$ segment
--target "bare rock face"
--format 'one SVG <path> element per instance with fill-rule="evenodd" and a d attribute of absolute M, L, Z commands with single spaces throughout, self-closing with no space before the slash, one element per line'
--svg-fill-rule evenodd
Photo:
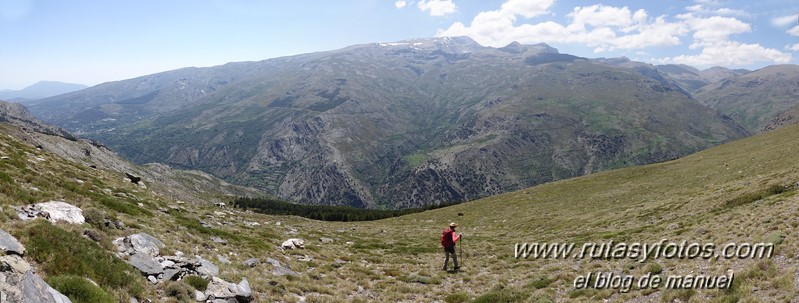
<path fill-rule="evenodd" d="M 85 222 L 85 219 L 80 208 L 62 201 L 50 201 L 48 202 L 40 203 L 19 207 L 15 207 L 18 217 L 23 220 L 31 220 L 39 217 L 43 217 L 52 223 L 63 222 L 74 224 L 81 224 Z"/>

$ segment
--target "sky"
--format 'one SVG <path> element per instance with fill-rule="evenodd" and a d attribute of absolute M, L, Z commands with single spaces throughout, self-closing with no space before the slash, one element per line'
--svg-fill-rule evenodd
<path fill-rule="evenodd" d="M 242 61 L 255 61 L 284 56 L 342 48 L 350 45 L 442 36 L 468 36 L 484 46 L 500 47 L 514 41 L 525 44 L 546 43 L 566 53 L 589 58 L 625 56 L 633 60 L 656 64 L 687 64 L 701 69 L 717 66 L 755 70 L 770 64 L 799 64 L 799 0 L 734 1 L 730 0 L 684 0 L 634 1 L 604 0 L 349 0 L 342 1 L 310 0 L 279 1 L 267 0 L 141 0 L 132 1 L 82 0 L 0 0 L 0 89 L 19 89 L 43 80 L 93 85 L 191 66 L 202 67 Z"/>

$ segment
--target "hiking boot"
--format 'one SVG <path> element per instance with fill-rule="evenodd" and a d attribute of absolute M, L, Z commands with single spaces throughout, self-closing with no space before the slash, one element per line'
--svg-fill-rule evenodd
<path fill-rule="evenodd" d="M 456 271 L 460 269 L 461 267 L 460 266 L 456 266 L 455 268 L 454 266 L 454 270 L 456 270 Z"/>
<path fill-rule="evenodd" d="M 447 267 L 443 267 L 442 269 L 443 271 L 447 271 Z"/>

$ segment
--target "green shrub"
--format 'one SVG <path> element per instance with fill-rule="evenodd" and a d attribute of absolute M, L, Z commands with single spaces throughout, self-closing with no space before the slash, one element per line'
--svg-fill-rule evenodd
<path fill-rule="evenodd" d="M 191 302 L 194 297 L 194 288 L 191 286 L 183 282 L 169 282 L 165 288 L 165 295 L 176 298 L 179 302 Z"/>
<path fill-rule="evenodd" d="M 105 213 L 95 208 L 87 208 L 83 213 L 86 222 L 99 229 L 102 230 L 105 228 L 104 223 L 105 217 Z"/>
<path fill-rule="evenodd" d="M 787 236 L 784 232 L 780 231 L 773 231 L 767 235 L 765 242 L 774 244 L 776 246 L 782 243 L 786 237 Z"/>
<path fill-rule="evenodd" d="M 449 295 L 444 298 L 444 301 L 448 303 L 458 303 L 467 302 L 469 298 L 468 294 L 464 292 L 457 292 L 459 293 L 454 293 Z"/>
<path fill-rule="evenodd" d="M 43 270 L 51 276 L 67 275 L 86 276 L 97 282 L 102 288 L 108 292 L 113 289 L 139 297 L 144 293 L 143 279 L 137 270 L 120 259 L 112 255 L 93 242 L 74 233 L 62 229 L 43 220 L 37 220 L 23 232 L 18 232 L 19 238 L 26 239 L 27 254 L 41 264 Z"/>
<path fill-rule="evenodd" d="M 131 201 L 125 202 L 118 201 L 117 199 L 105 196 L 99 196 L 95 198 L 103 205 L 113 210 L 134 216 L 144 215 L 145 216 L 152 216 L 151 212 L 142 208 L 135 204 Z"/>
<path fill-rule="evenodd" d="M 742 195 L 735 198 L 729 200 L 725 202 L 725 207 L 734 207 L 743 205 L 758 201 L 774 195 L 776 195 L 790 190 L 790 187 L 783 186 L 778 184 L 774 184 L 764 189 L 759 190 L 755 192 L 746 193 Z"/>
<path fill-rule="evenodd" d="M 185 276 L 182 281 L 200 291 L 204 291 L 206 290 L 209 283 L 209 281 L 202 278 L 202 277 L 194 275 L 189 275 L 191 276 Z"/>
<path fill-rule="evenodd" d="M 68 297 L 69 297 L 72 302 L 78 303 L 85 302 L 92 303 L 115 302 L 112 296 L 99 287 L 93 284 L 86 279 L 79 276 L 71 275 L 64 275 L 60 276 L 55 276 L 47 279 L 47 283 L 52 287 Z"/>
<path fill-rule="evenodd" d="M 659 274 L 663 272 L 663 267 L 658 263 L 651 263 L 648 267 L 648 272 L 654 274 Z"/>
<path fill-rule="evenodd" d="M 476 303 L 509 303 L 520 302 L 524 300 L 528 296 L 526 296 L 519 292 L 513 291 L 509 289 L 495 289 L 476 298 L 471 302 Z"/>
<path fill-rule="evenodd" d="M 555 280 L 550 279 L 545 276 L 541 276 L 536 278 L 531 282 L 530 282 L 529 286 L 536 289 L 541 289 L 546 287 L 550 285 Z"/>

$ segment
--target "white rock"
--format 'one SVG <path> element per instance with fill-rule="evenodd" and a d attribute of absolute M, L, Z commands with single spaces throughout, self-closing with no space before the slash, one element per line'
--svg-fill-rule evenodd
<path fill-rule="evenodd" d="M 283 242 L 281 246 L 284 249 L 303 249 L 304 247 L 304 240 L 296 238 L 292 238 Z"/>
<path fill-rule="evenodd" d="M 85 218 L 82 214 L 82 209 L 62 201 L 51 201 L 48 202 L 36 204 L 37 208 L 41 209 L 41 211 L 49 214 L 48 221 L 55 223 L 59 221 L 64 221 L 71 224 L 81 224 L 85 222 Z"/>
<path fill-rule="evenodd" d="M 4 256 L 0 256 L 0 266 L 4 267 L 11 268 L 13 272 L 15 272 L 19 274 L 23 274 L 32 269 L 31 268 L 30 264 L 23 260 L 20 256 L 16 255 L 6 255 Z"/>

